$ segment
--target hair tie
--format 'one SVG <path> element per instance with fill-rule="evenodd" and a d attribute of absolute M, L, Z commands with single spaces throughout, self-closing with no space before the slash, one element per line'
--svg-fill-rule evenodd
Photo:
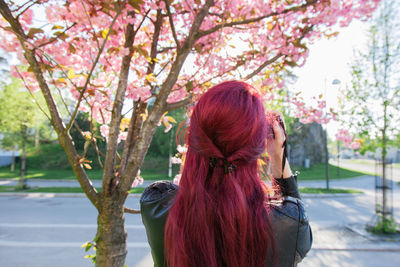
<path fill-rule="evenodd" d="M 219 166 L 223 166 L 224 168 L 224 174 L 227 174 L 233 172 L 237 167 L 234 163 L 230 162 L 225 158 L 210 157 L 210 161 L 209 163 L 210 167 L 214 168 Z M 219 163 L 221 164 L 218 164 Z"/>

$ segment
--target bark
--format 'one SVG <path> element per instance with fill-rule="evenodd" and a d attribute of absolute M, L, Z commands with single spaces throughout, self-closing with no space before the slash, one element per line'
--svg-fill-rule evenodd
<path fill-rule="evenodd" d="M 103 200 L 100 207 L 97 221 L 98 225 L 96 237 L 96 266 L 101 267 L 107 266 L 108 267 L 120 267 L 124 266 L 127 252 L 126 242 L 127 236 L 126 230 L 124 224 L 125 219 L 124 215 L 123 198 L 117 194 L 114 194 L 110 197 L 103 195 Z"/>
<path fill-rule="evenodd" d="M 128 132 L 128 135 L 124 145 L 119 171 L 122 177 L 125 173 L 125 170 L 128 158 L 133 151 L 135 144 L 140 133 L 142 129 L 143 122 L 144 120 L 142 114 L 144 114 L 147 108 L 147 104 L 139 99 L 136 103 L 134 103 L 135 108 L 132 114 Z M 154 23 L 154 30 L 152 40 L 150 55 L 151 60 L 150 61 L 147 70 L 147 75 L 154 73 L 155 63 L 154 59 L 156 58 L 157 54 L 157 47 L 162 26 L 163 22 L 163 17 L 162 13 L 159 8 L 157 11 L 157 17 Z M 150 82 L 147 83 L 153 91 L 153 87 Z M 135 176 L 136 172 L 129 175 Z"/>
<path fill-rule="evenodd" d="M 22 189 L 26 188 L 27 186 L 25 181 L 26 169 L 26 149 L 27 131 L 27 127 L 24 125 L 22 125 L 21 134 L 22 137 L 21 144 L 22 151 L 21 156 L 20 174 L 20 178 L 18 183 L 18 187 Z"/>
<path fill-rule="evenodd" d="M 15 171 L 15 157 L 16 159 L 14 149 L 12 152 L 12 160 L 10 168 L 10 171 L 13 172 Z"/>
<path fill-rule="evenodd" d="M 26 153 L 25 149 L 24 149 L 21 156 L 20 177 L 20 178 L 18 182 L 18 187 L 22 189 L 26 188 L 25 176 L 26 172 Z"/>
<path fill-rule="evenodd" d="M 120 127 L 121 118 L 122 118 L 121 114 L 123 103 L 125 96 L 129 74 L 130 66 L 131 59 L 133 55 L 133 50 L 132 46 L 134 42 L 135 37 L 134 26 L 133 24 L 128 24 L 126 29 L 125 36 L 125 42 L 124 47 L 129 49 L 129 54 L 123 57 L 117 90 L 113 106 L 111 119 L 109 136 L 107 146 L 106 156 L 104 166 L 103 181 L 102 188 L 104 192 L 110 192 L 111 188 L 111 181 L 115 176 L 114 172 L 118 142 L 118 138 Z M 131 11 L 130 15 L 132 16 L 135 14 Z"/>

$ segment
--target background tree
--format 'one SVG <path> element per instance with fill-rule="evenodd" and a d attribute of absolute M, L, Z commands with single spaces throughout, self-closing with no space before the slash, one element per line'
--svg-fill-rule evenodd
<path fill-rule="evenodd" d="M 20 163 L 21 173 L 19 184 L 19 188 L 25 188 L 26 184 L 24 179 L 26 168 L 26 151 L 28 146 L 37 145 L 40 138 L 40 130 L 44 134 L 48 136 L 49 132 L 46 128 L 50 128 L 47 119 L 40 111 L 32 96 L 26 91 L 21 81 L 13 77 L 10 84 L 4 86 L 0 90 L 0 133 L 2 134 L 2 138 L 0 141 L 2 148 L 13 150 L 19 150 L 20 154 L 21 164 Z M 43 100 L 41 95 L 35 94 L 38 101 Z"/>
<path fill-rule="evenodd" d="M 157 126 L 164 122 L 168 130 L 173 121 L 166 112 L 185 106 L 196 99 L 214 83 L 235 77 L 247 80 L 259 75 L 263 76 L 263 89 L 271 90 L 284 84 L 276 77 L 285 68 L 304 64 L 308 52 L 307 47 L 310 40 L 335 34 L 331 28 L 333 24 L 348 25 L 353 18 L 367 18 L 376 7 L 379 0 L 356 0 L 352 1 L 328 0 L 219 1 L 215 0 L 159 1 L 129 0 L 104 1 L 94 0 L 79 0 L 53 1 L 39 0 L 16 4 L 12 1 L 0 0 L 0 12 L 4 18 L 0 22 L 1 47 L 8 52 L 16 52 L 21 63 L 30 66 L 26 71 L 13 67 L 12 73 L 23 80 L 30 91 L 40 90 L 44 96 L 52 124 L 76 176 L 88 198 L 98 210 L 98 227 L 95 240 L 97 251 L 96 266 L 123 266 L 126 254 L 126 232 L 124 226 L 124 212 L 134 212 L 124 206 L 127 195 L 142 164 Z M 105 157 L 99 156 L 104 166 L 101 192 L 96 192 L 84 168 L 88 161 L 84 154 L 78 154 L 70 135 L 71 128 L 76 127 L 75 120 L 79 110 L 89 112 L 91 121 L 96 120 L 101 124 L 100 131 L 107 141 Z M 33 7 L 45 9 L 47 20 L 43 26 L 33 22 Z M 71 109 L 67 103 L 59 107 L 54 99 L 57 94 L 74 96 L 75 106 Z M 88 142 L 97 142 L 93 132 L 81 132 Z M 118 142 L 125 139 L 121 153 L 117 153 Z M 69 116 L 62 118 L 59 111 L 62 107 Z M 129 112 L 122 109 L 124 104 L 128 105 Z"/>
<path fill-rule="evenodd" d="M 400 20 L 398 19 L 399 9 L 399 5 L 394 1 L 388 1 L 384 0 L 373 19 L 369 31 L 368 48 L 366 52 L 359 52 L 352 65 L 352 86 L 345 91 L 345 102 L 343 103 L 344 111 L 347 117 L 351 116 L 351 120 L 346 119 L 346 126 L 351 128 L 362 140 L 361 151 L 381 149 L 380 158 L 382 165 L 383 188 L 387 186 L 386 164 L 387 148 L 390 143 L 394 144 L 395 138 L 399 134 L 400 116 L 398 109 L 400 102 L 400 78 L 399 74 L 400 68 Z M 383 190 L 383 194 L 381 204 L 383 212 L 383 220 L 386 220 L 387 201 L 386 190 Z M 400 146 L 398 142 L 396 146 Z"/>

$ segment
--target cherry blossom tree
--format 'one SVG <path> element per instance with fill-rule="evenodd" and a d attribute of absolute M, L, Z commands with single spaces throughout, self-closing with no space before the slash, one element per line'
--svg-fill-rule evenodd
<path fill-rule="evenodd" d="M 163 123 L 168 127 L 175 121 L 166 113 L 194 102 L 213 83 L 233 78 L 245 80 L 262 77 L 262 94 L 283 86 L 279 75 L 285 68 L 304 65 L 308 52 L 307 45 L 318 38 L 337 34 L 330 27 L 334 25 L 346 26 L 354 19 L 366 19 L 373 11 L 380 0 L 189 0 L 177 1 L 119 0 L 111 1 L 89 0 L 36 0 L 18 4 L 12 1 L 0 0 L 0 12 L 3 18 L 0 22 L 1 49 L 16 54 L 21 64 L 28 66 L 25 70 L 13 66 L 11 71 L 13 75 L 23 80 L 26 88 L 32 92 L 40 90 L 45 98 L 47 107 L 45 111 L 49 117 L 76 176 L 88 198 L 98 210 L 98 228 L 95 240 L 97 251 L 96 266 L 124 266 L 126 252 L 126 232 L 124 226 L 124 212 L 136 212 L 123 206 L 132 184 L 136 184 L 139 170 L 157 126 Z M 98 159 L 104 170 L 101 192 L 96 192 L 84 168 L 90 164 L 84 153 L 79 155 L 69 134 L 71 127 L 77 127 L 75 119 L 79 111 L 89 112 L 91 121 L 100 122 L 102 135 L 107 138 L 107 149 L 105 155 L 99 154 Z M 66 104 L 58 106 L 54 100 L 56 94 L 74 99 L 74 108 Z M 46 21 L 39 25 L 35 20 L 35 9 L 45 10 Z M 89 145 L 96 145 L 96 137 L 87 131 L 84 135 Z M 124 140 L 122 152 L 118 153 L 117 147 L 120 140 Z M 131 112 L 123 113 L 124 104 L 131 107 Z M 65 110 L 68 116 L 63 118 L 59 110 Z"/>

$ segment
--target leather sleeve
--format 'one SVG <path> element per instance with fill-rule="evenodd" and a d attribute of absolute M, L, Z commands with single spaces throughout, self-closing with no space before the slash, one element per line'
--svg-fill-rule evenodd
<path fill-rule="evenodd" d="M 297 176 L 292 176 L 289 178 L 274 178 L 273 181 L 273 186 L 278 188 L 282 196 L 288 196 L 300 199 L 300 194 L 298 189 L 297 180 Z"/>
<path fill-rule="evenodd" d="M 295 265 L 303 259 L 311 248 L 312 244 L 312 233 L 304 206 L 304 204 L 301 200 L 297 184 L 297 177 L 293 176 L 291 178 L 285 179 L 275 179 L 275 183 L 280 187 L 282 198 L 278 201 L 270 201 L 270 218 L 275 236 L 278 261 L 278 266 L 293 266 L 293 262 Z"/>
<path fill-rule="evenodd" d="M 151 251 L 155 267 L 164 266 L 164 233 L 168 212 L 172 204 L 178 188 L 176 185 L 169 181 L 160 181 L 152 184 L 146 188 L 141 197 L 140 201 L 142 220 L 145 227 L 147 236 Z"/>

